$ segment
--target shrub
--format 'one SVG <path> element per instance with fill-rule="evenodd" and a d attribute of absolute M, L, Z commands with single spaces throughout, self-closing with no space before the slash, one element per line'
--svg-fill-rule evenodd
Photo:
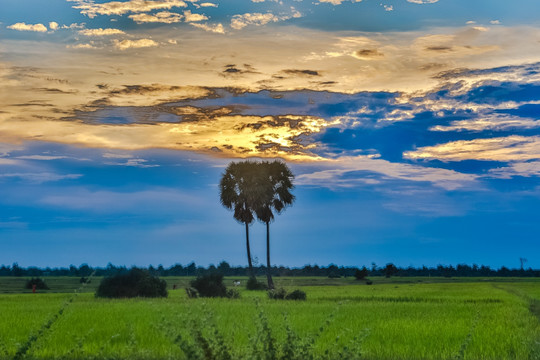
<path fill-rule="evenodd" d="M 268 296 L 270 299 L 279 300 L 306 300 L 306 294 L 304 291 L 297 289 L 289 293 L 285 290 L 285 289 L 282 288 L 278 289 L 273 289 L 268 291 Z"/>
<path fill-rule="evenodd" d="M 304 291 L 297 289 L 292 292 L 286 295 L 285 298 L 287 300 L 306 300 L 306 294 Z"/>
<path fill-rule="evenodd" d="M 367 278 L 365 282 L 367 286 L 368 285 L 372 285 L 373 283 L 373 281 L 368 279 Z"/>
<path fill-rule="evenodd" d="M 361 268 L 363 269 L 356 269 L 355 273 L 354 275 L 357 280 L 364 280 L 368 274 L 368 271 L 365 266 Z"/>
<path fill-rule="evenodd" d="M 42 278 L 34 278 L 32 277 L 31 279 L 26 282 L 25 288 L 28 289 L 32 289 L 34 284 L 36 287 L 36 289 L 44 290 L 48 290 L 49 288 Z"/>
<path fill-rule="evenodd" d="M 260 282 L 254 277 L 250 277 L 247 282 L 246 285 L 246 289 L 249 290 L 265 290 L 267 289 L 266 285 L 262 282 Z"/>
<path fill-rule="evenodd" d="M 223 275 L 218 273 L 213 273 L 201 276 L 200 276 L 190 282 L 191 288 L 187 288 L 186 291 L 188 293 L 188 297 L 220 297 L 239 298 L 239 292 L 235 289 L 229 289 L 228 291 L 226 287 L 223 283 Z M 189 290 L 192 288 L 197 292 L 197 296 L 190 296 L 190 293 L 193 293 L 193 290 Z"/>
<path fill-rule="evenodd" d="M 80 279 L 80 283 L 83 284 L 87 284 L 91 282 L 91 280 L 89 278 L 85 277 L 81 277 Z"/>
<path fill-rule="evenodd" d="M 192 287 L 188 287 L 190 288 L 185 288 L 188 298 L 197 298 L 199 297 L 199 293 L 198 293 L 197 289 L 196 289 Z"/>
<path fill-rule="evenodd" d="M 285 289 L 284 288 L 280 288 L 278 289 L 272 289 L 268 291 L 268 296 L 270 299 L 283 300 L 287 294 Z"/>
<path fill-rule="evenodd" d="M 136 268 L 132 268 L 129 272 L 119 274 L 109 277 L 104 278 L 101 282 L 96 292 L 96 297 L 119 298 L 144 297 L 167 297 L 166 282 L 156 277 L 151 275 L 146 271 Z"/>

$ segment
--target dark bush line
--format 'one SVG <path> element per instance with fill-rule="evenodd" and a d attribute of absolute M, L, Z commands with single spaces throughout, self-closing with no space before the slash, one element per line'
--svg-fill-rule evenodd
<path fill-rule="evenodd" d="M 148 297 L 167 297 L 168 294 L 166 288 L 167 285 L 165 281 L 151 275 L 148 271 L 136 268 L 132 268 L 128 273 L 117 274 L 110 277 L 105 277 L 101 282 L 96 292 L 96 297 L 117 298 Z"/>
<path fill-rule="evenodd" d="M 209 273 L 211 274 L 202 275 L 191 281 L 190 282 L 190 288 L 186 288 L 186 292 L 189 298 L 206 297 L 216 297 L 239 298 L 239 292 L 235 289 L 227 289 L 223 282 L 223 275 L 218 273 Z"/>
<path fill-rule="evenodd" d="M 301 268 L 279 267 L 271 267 L 271 276 L 310 276 L 335 277 L 351 277 L 359 275 L 368 276 L 399 276 L 406 277 L 410 276 L 419 277 L 427 276 L 440 277 L 540 277 L 540 269 L 510 269 L 504 266 L 498 269 L 493 269 L 488 266 L 484 266 L 460 264 L 456 266 L 450 266 L 439 265 L 435 267 L 397 267 L 390 263 L 380 267 L 374 264 L 368 269 L 364 267 L 345 267 L 332 264 L 327 266 L 307 265 Z M 68 268 L 56 268 L 20 267 L 16 262 L 12 266 L 0 265 L 0 276 L 30 276 L 34 277 L 49 276 L 66 276 L 87 277 L 95 271 L 95 276 L 110 276 L 121 273 L 126 273 L 130 270 L 124 266 L 117 266 L 110 264 L 105 267 L 91 267 L 85 263 L 77 267 L 72 265 Z M 207 268 L 197 265 L 193 262 L 186 266 L 179 264 L 166 268 L 161 265 L 157 267 L 150 266 L 146 269 L 152 276 L 197 276 L 216 272 L 226 276 L 248 276 L 248 267 L 234 267 L 223 261 L 217 266 L 211 265 Z M 255 276 L 266 276 L 266 270 L 265 266 L 254 267 Z M 357 273 L 364 270 L 368 273 Z"/>

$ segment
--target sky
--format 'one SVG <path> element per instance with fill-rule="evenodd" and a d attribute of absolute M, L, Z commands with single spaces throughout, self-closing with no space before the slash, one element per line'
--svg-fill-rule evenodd
<path fill-rule="evenodd" d="M 224 260 L 233 265 L 246 265 L 245 230 L 219 202 L 219 181 L 228 163 L 248 159 L 282 159 L 293 170 L 296 201 L 271 223 L 272 264 L 297 267 L 307 264 L 369 265 L 430 266 L 467 263 L 517 268 L 524 257 L 526 267 L 540 268 L 540 23 L 538 0 L 122 0 L 0 0 L 0 264 L 25 266 L 128 265 L 218 264 Z M 265 225 L 253 222 L 250 229 L 255 264 L 265 263 Z"/>

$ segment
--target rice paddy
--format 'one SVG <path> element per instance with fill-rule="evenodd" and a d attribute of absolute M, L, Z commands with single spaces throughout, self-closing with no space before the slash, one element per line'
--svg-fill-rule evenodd
<path fill-rule="evenodd" d="M 241 299 L 188 299 L 183 288 L 189 278 L 165 278 L 171 289 L 174 283 L 178 289 L 169 291 L 168 299 L 128 299 L 112 300 L 95 298 L 93 292 L 98 280 L 79 290 L 78 278 L 47 279 L 51 291 L 35 293 L 15 293 L 15 279 L 0 279 L 0 284 L 8 280 L 10 286 L 2 286 L 8 293 L 0 294 L 0 359 L 310 359 L 516 359 L 540 359 L 540 327 L 538 315 L 538 303 L 540 299 L 540 282 L 536 279 L 485 280 L 411 279 L 374 279 L 374 285 L 368 286 L 351 279 L 297 278 L 276 278 L 277 286 L 303 289 L 307 294 L 307 301 L 269 300 L 264 291 L 248 291 L 240 289 Z"/>

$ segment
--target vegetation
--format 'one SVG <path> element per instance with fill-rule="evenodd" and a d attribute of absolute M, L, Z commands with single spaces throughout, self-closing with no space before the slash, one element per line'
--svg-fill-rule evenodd
<path fill-rule="evenodd" d="M 186 289 L 187 296 L 191 298 L 202 297 L 219 297 L 238 298 L 240 293 L 235 289 L 227 289 L 223 282 L 223 275 L 216 273 L 204 275 L 198 277 L 190 282 L 191 288 Z"/>
<path fill-rule="evenodd" d="M 35 286 L 35 289 L 42 290 L 48 290 L 49 288 L 43 279 L 39 278 L 32 278 L 26 282 L 25 287 L 27 289 L 33 289 Z"/>
<path fill-rule="evenodd" d="M 540 329 L 537 311 L 540 298 L 540 282 L 535 279 L 511 279 L 492 281 L 454 282 L 445 278 L 432 279 L 420 278 L 379 277 L 370 275 L 375 285 L 367 287 L 354 279 L 302 278 L 275 278 L 276 286 L 288 292 L 296 288 L 308 294 L 307 301 L 277 301 L 268 299 L 265 293 L 240 290 L 242 298 L 234 301 L 222 298 L 188 299 L 182 288 L 172 290 L 169 298 L 108 299 L 94 297 L 92 293 L 34 294 L 0 294 L 0 359 L 153 359 L 160 358 L 195 359 L 362 359 L 376 360 L 397 359 L 537 359 L 539 353 Z M 73 288 L 81 286 L 77 277 L 72 277 Z M 4 285 L 8 278 L 0 278 L 0 286 Z"/>
<path fill-rule="evenodd" d="M 219 187 L 220 191 L 220 200 L 223 206 L 230 210 L 234 211 L 233 218 L 239 222 L 245 224 L 246 238 L 246 246 L 249 270 L 250 277 L 254 276 L 250 246 L 249 235 L 249 225 L 253 222 L 255 210 L 263 197 L 263 190 L 260 185 L 261 183 L 255 162 L 246 161 L 240 162 L 233 162 L 228 165 L 220 181 Z"/>
<path fill-rule="evenodd" d="M 109 277 L 103 278 L 96 292 L 96 297 L 115 298 L 150 297 L 167 297 L 167 285 L 165 281 L 151 275 L 146 271 L 136 268 L 132 268 L 129 272 L 119 274 Z"/>
<path fill-rule="evenodd" d="M 250 277 L 247 282 L 246 285 L 246 289 L 249 290 L 266 290 L 267 288 L 265 284 L 259 281 L 254 277 Z"/>
<path fill-rule="evenodd" d="M 260 162 L 246 161 L 230 163 L 220 181 L 220 200 L 223 206 L 234 211 L 233 217 L 239 222 L 245 224 L 246 234 L 246 245 L 250 278 L 254 277 L 249 238 L 249 225 L 254 219 L 254 215 L 266 225 L 266 246 L 267 260 L 266 273 L 269 290 L 274 288 L 271 272 L 270 251 L 270 223 L 274 218 L 274 212 L 281 213 L 285 208 L 293 203 L 294 197 L 290 191 L 293 187 L 292 180 L 294 176 L 285 163 L 276 160 L 271 162 L 264 161 Z"/>
<path fill-rule="evenodd" d="M 503 266 L 497 270 L 487 266 L 460 264 L 456 266 L 448 265 L 439 265 L 435 267 L 397 267 L 397 273 L 393 276 L 406 277 L 540 277 L 540 269 L 534 269 L 530 268 L 522 270 L 518 268 L 511 269 Z M 72 266 L 68 268 L 41 268 L 33 267 L 23 268 L 14 263 L 12 266 L 0 265 L 0 277 L 34 277 L 71 276 L 75 277 L 88 276 L 94 272 L 96 277 L 117 275 L 119 273 L 126 273 L 129 269 L 124 266 L 117 266 L 110 264 L 106 267 L 91 267 L 85 264 L 78 267 Z M 225 262 L 221 262 L 218 266 L 212 265 L 206 267 L 198 266 L 193 262 L 187 265 L 176 264 L 166 268 L 161 265 L 157 267 L 150 266 L 146 270 L 154 276 L 196 276 L 211 272 L 218 272 L 226 276 L 249 276 L 249 268 L 238 266 L 232 266 Z M 352 277 L 359 268 L 354 266 L 346 267 L 331 264 L 327 266 L 309 265 L 296 268 L 274 266 L 270 269 L 272 276 L 313 276 L 328 277 L 332 272 L 344 277 Z M 374 266 L 369 271 L 370 276 L 384 276 L 384 268 Z M 266 275 L 266 266 L 253 267 L 254 276 Z"/>

